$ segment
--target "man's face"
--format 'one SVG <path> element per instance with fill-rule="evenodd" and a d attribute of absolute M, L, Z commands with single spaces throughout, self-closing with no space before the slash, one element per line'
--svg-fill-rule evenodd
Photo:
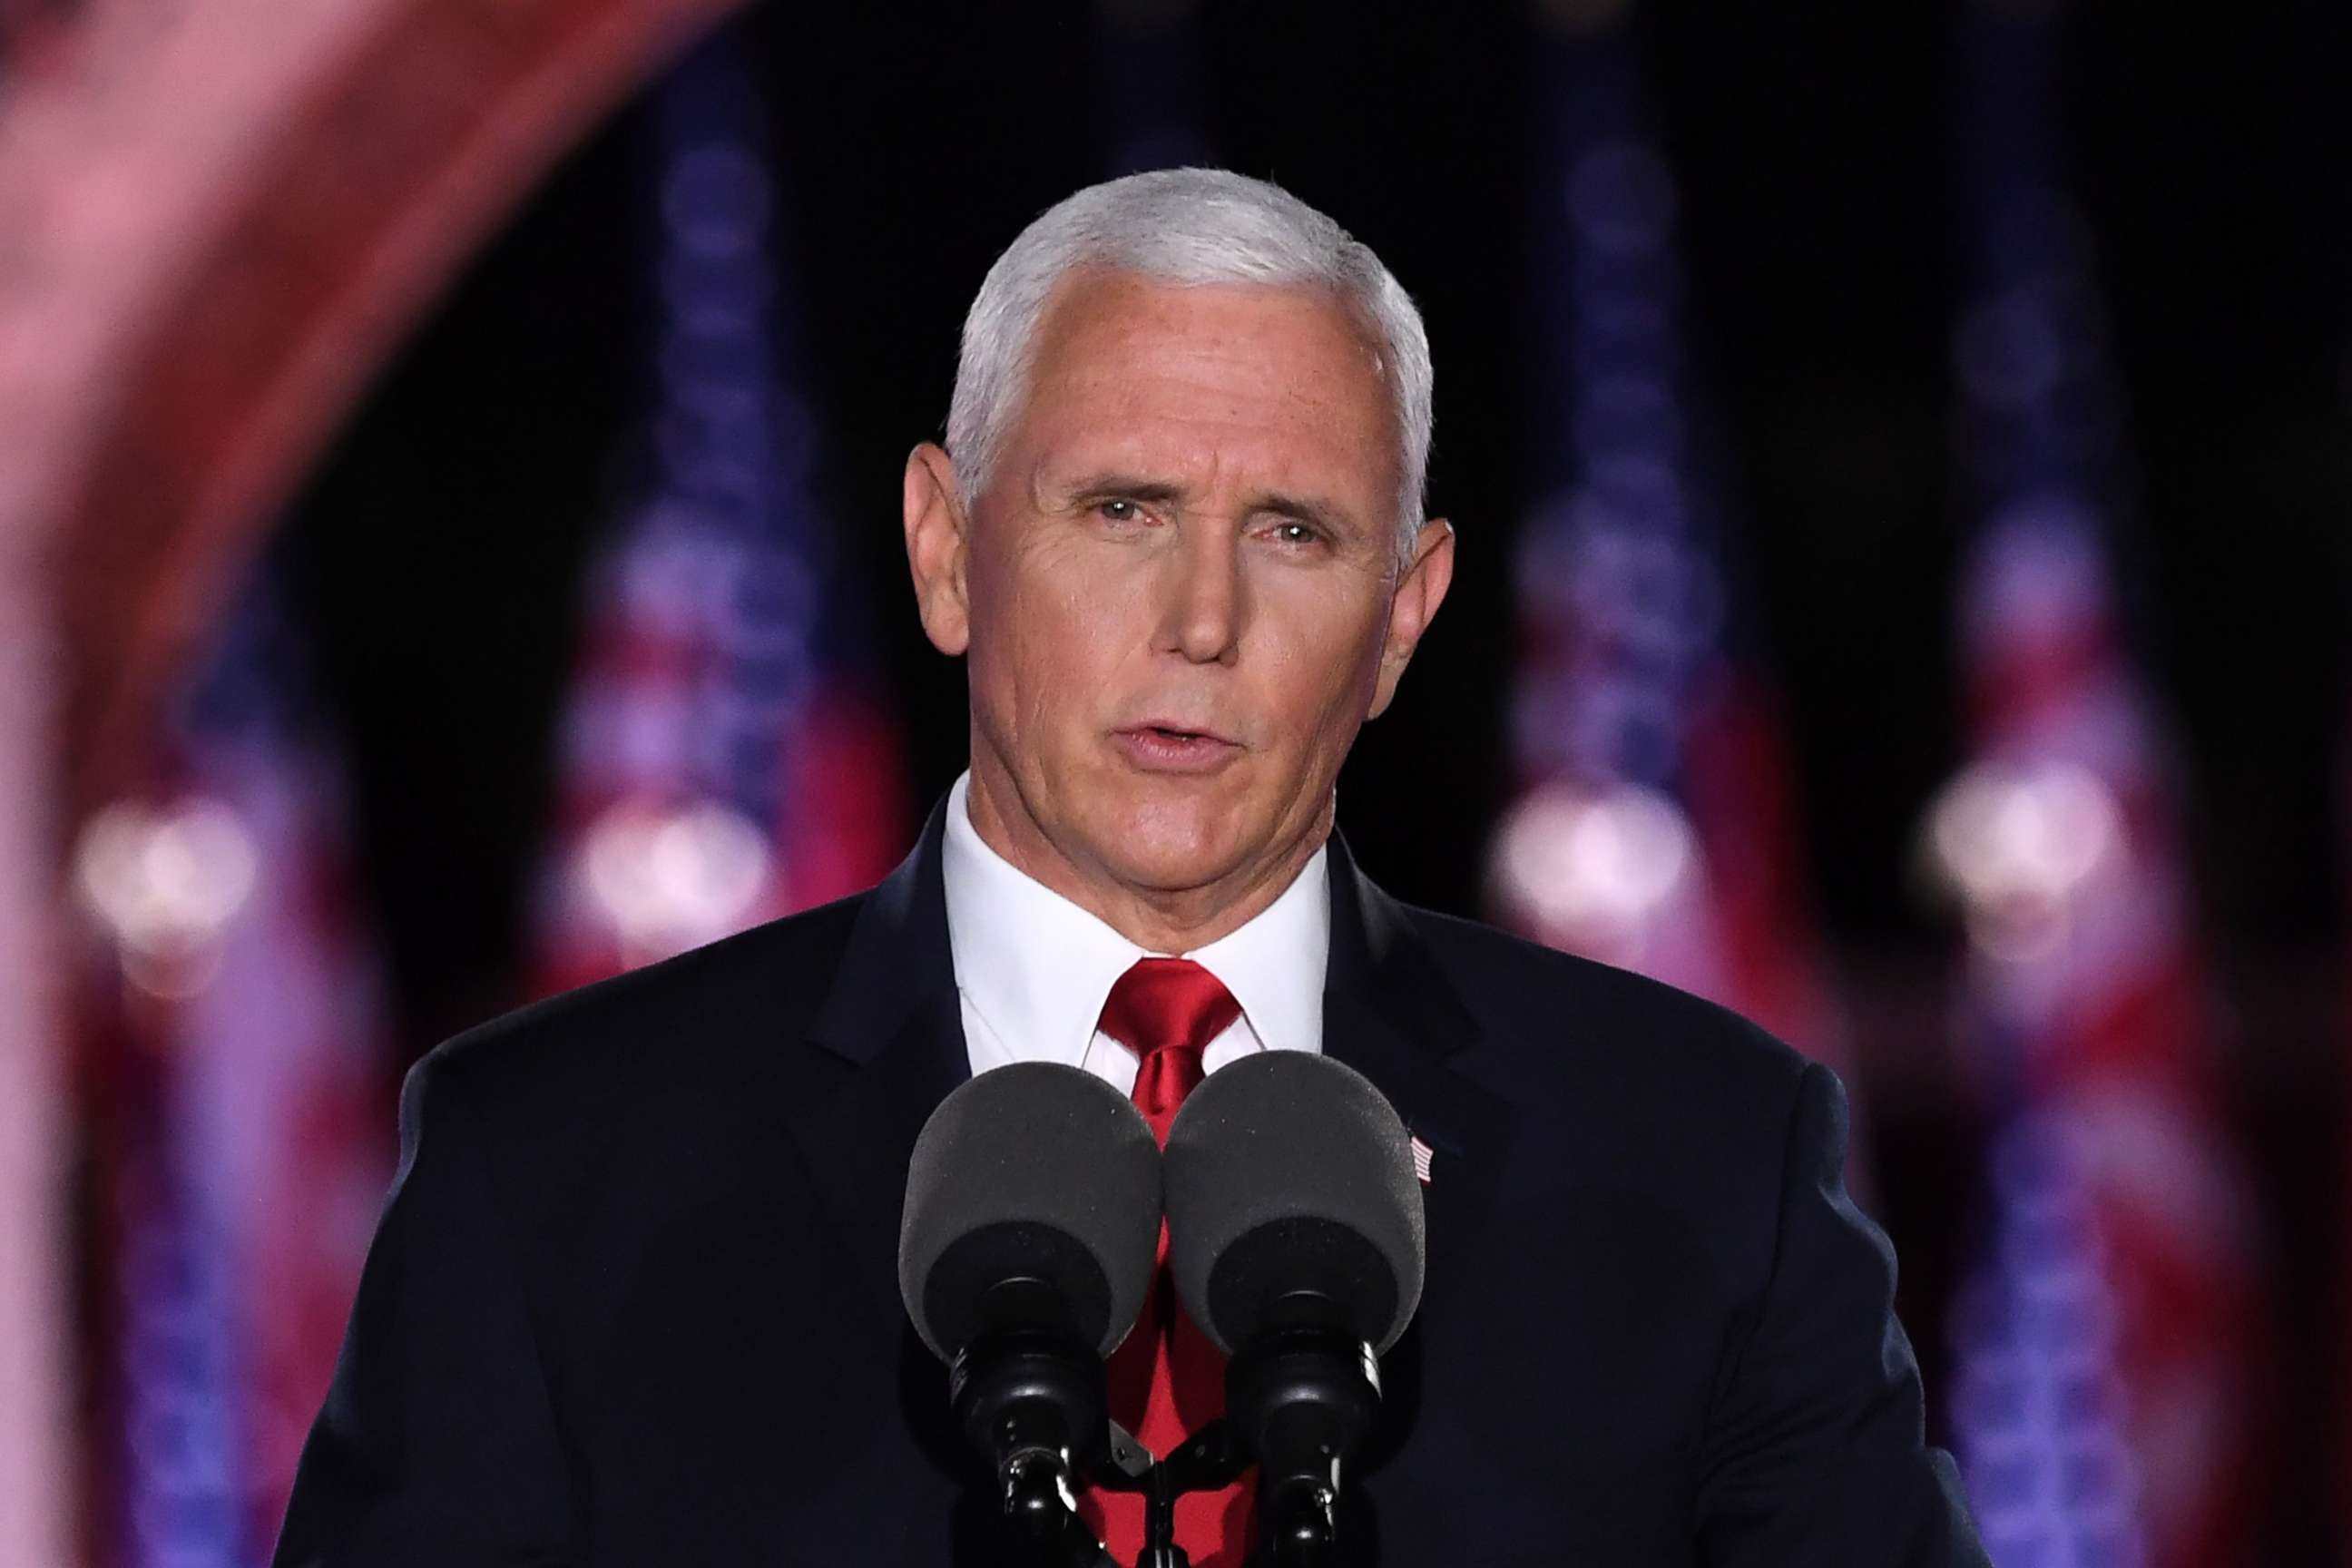
<path fill-rule="evenodd" d="M 1385 707 L 1450 569 L 1450 529 L 1425 528 L 1408 571 L 1396 559 L 1397 439 L 1391 403 L 1368 337 L 1337 299 L 1318 289 L 1242 286 L 1180 287 L 1097 271 L 1066 279 L 1040 325 L 1026 403 L 962 531 L 950 603 L 924 602 L 926 626 L 942 648 L 968 651 L 976 790 L 988 789 L 1011 837 L 1032 835 L 1085 883 L 1110 883 L 1147 900 L 1223 887 L 1244 898 L 1262 879 L 1292 870 L 1327 833 L 1334 780 L 1362 721 Z"/>

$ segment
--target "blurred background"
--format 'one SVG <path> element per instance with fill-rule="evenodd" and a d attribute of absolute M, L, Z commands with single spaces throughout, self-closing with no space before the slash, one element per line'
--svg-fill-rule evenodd
<path fill-rule="evenodd" d="M 2352 780 L 2352 193 L 2343 90 L 2352 19 L 2336 6 L 1502 5 L 729 5 L 720 0 L 0 1 L 0 1563 L 263 1563 L 392 1166 L 399 1075 L 438 1039 L 512 1005 L 868 884 L 893 865 L 966 756 L 961 670 L 929 649 L 911 616 L 896 503 L 907 448 L 941 430 L 961 313 L 992 257 L 1044 206 L 1112 173 L 1211 162 L 1277 180 L 1371 244 L 1422 305 L 1439 371 L 1431 508 L 1460 531 L 1457 584 L 1394 709 L 1367 729 L 1340 785 L 1341 831 L 1389 889 L 1717 996 L 1839 1069 L 1857 1111 L 1849 1181 L 1895 1240 L 1935 1439 L 1954 1448 L 2003 1568 L 2344 1562 L 2346 1531 L 2347 892 Z"/>

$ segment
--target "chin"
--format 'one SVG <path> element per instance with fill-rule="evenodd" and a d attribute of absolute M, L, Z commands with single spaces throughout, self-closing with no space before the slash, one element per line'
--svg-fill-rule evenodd
<path fill-rule="evenodd" d="M 1203 886 L 1232 871 L 1239 857 L 1229 817 L 1220 814 L 1172 813 L 1149 807 L 1119 814 L 1108 826 L 1100 849 L 1104 862 L 1121 881 L 1132 886 L 1171 891 Z"/>
<path fill-rule="evenodd" d="M 1162 847 L 1129 842 L 1116 846 L 1105 858 L 1118 880 L 1131 887 L 1171 892 L 1202 887 L 1216 880 L 1233 868 L 1229 858 L 1221 855 L 1173 847 Z"/>

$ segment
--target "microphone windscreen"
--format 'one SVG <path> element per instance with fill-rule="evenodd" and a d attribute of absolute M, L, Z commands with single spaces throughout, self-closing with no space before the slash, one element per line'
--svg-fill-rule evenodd
<path fill-rule="evenodd" d="M 1059 1295 L 1079 1338 L 1108 1356 L 1135 1321 L 1155 1269 L 1161 1208 L 1160 1154 L 1150 1125 L 1127 1097 L 1083 1068 L 1029 1061 L 984 1071 L 956 1089 L 932 1111 L 910 1157 L 898 1257 L 902 1299 L 919 1336 L 940 1358 L 951 1360 L 979 1332 L 982 1297 L 1010 1279 L 1039 1280 Z"/>
<path fill-rule="evenodd" d="M 1229 1355 L 1258 1328 L 1274 1301 L 1296 1290 L 1314 1291 L 1344 1309 L 1357 1335 L 1383 1353 L 1403 1331 L 1419 1303 L 1424 1271 L 1424 1217 L 1408 1132 L 1392 1106 L 1366 1078 L 1327 1056 L 1288 1050 L 1265 1050 L 1223 1066 L 1190 1091 L 1171 1125 L 1162 1166 L 1171 1272 L 1192 1320 Z"/>

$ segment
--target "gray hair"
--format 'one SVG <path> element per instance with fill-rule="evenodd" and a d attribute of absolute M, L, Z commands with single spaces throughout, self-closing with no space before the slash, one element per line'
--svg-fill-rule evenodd
<path fill-rule="evenodd" d="M 1327 287 L 1360 315 L 1376 341 L 1381 372 L 1391 395 L 1400 447 L 1399 555 L 1406 558 L 1423 521 L 1423 490 L 1433 429 L 1433 368 L 1425 329 L 1411 298 L 1373 252 L 1323 214 L 1272 184 L 1220 169 L 1184 168 L 1132 174 L 1084 188 L 1045 212 L 1020 234 L 990 268 L 966 315 L 946 435 L 967 509 L 985 489 L 1026 390 L 1036 330 L 1055 288 L 1072 270 L 1091 265 L 1183 286 L 1247 284 Z"/>

